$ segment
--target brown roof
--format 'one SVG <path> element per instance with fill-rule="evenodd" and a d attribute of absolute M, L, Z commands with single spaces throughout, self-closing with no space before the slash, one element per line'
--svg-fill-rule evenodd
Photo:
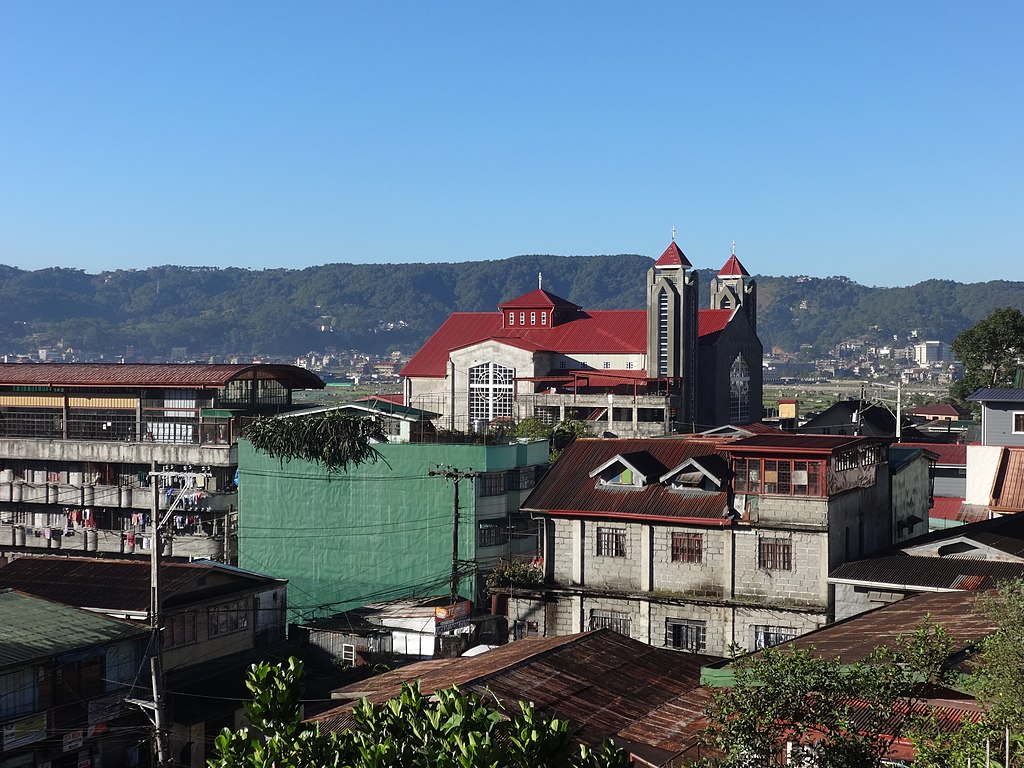
<path fill-rule="evenodd" d="M 896 637 L 913 633 L 926 618 L 935 624 L 941 625 L 950 635 L 954 644 L 954 653 L 963 652 L 994 631 L 995 625 L 976 608 L 977 593 L 953 592 L 933 592 L 914 596 L 818 629 L 801 636 L 787 646 L 802 649 L 813 649 L 822 656 L 836 656 L 849 663 L 866 659 L 875 647 L 891 646 Z"/>
<path fill-rule="evenodd" d="M 993 509 L 1000 512 L 1024 512 L 1024 449 L 1018 448 L 1003 448 L 993 485 L 990 505 Z"/>
<path fill-rule="evenodd" d="M 730 443 L 727 447 L 728 453 L 761 454 L 767 452 L 788 453 L 811 453 L 830 454 L 836 451 L 864 444 L 873 444 L 879 441 L 874 438 L 833 435 L 801 434 L 782 433 L 784 434 L 759 434 Z"/>
<path fill-rule="evenodd" d="M 970 591 L 993 588 L 999 581 L 1024 578 L 1024 562 L 1007 562 L 956 557 L 939 557 L 923 555 L 911 555 L 900 552 L 842 564 L 830 574 L 829 579 L 883 585 L 894 585 L 905 586 L 912 590 L 916 587 L 927 589 L 937 588 Z"/>
<path fill-rule="evenodd" d="M 700 668 L 720 659 L 653 647 L 605 629 L 582 634 L 517 641 L 477 656 L 419 662 L 343 688 L 342 692 L 354 696 L 364 695 L 375 704 L 397 696 L 402 682 L 418 680 L 422 690 L 432 692 L 456 685 L 463 689 L 492 696 L 509 706 L 518 701 L 532 701 L 541 712 L 570 720 L 577 740 L 594 746 L 643 717 L 648 711 L 699 686 Z M 314 716 L 324 730 L 339 731 L 349 726 L 353 702 Z"/>
<path fill-rule="evenodd" d="M 723 525 L 729 523 L 724 514 L 728 507 L 727 479 L 722 476 L 723 488 L 721 492 L 678 491 L 658 482 L 658 478 L 683 464 L 687 459 L 704 457 L 709 470 L 714 466 L 724 475 L 726 466 L 715 442 L 707 440 L 671 439 L 618 439 L 580 438 L 571 443 L 522 504 L 524 510 L 562 516 L 584 516 L 629 519 L 638 517 Z M 649 477 L 647 485 L 634 489 L 603 487 L 590 473 L 620 454 Z"/>
<path fill-rule="evenodd" d="M 148 613 L 150 605 L 150 564 L 148 560 L 126 560 L 87 557 L 29 556 L 15 559 L 0 568 L 0 588 L 12 588 L 50 600 L 78 607 L 114 612 Z M 232 593 L 255 583 L 277 581 L 271 578 L 211 563 L 161 562 L 160 567 L 160 584 L 164 607 L 173 607 L 180 604 Z M 216 573 L 219 578 L 201 582 Z M 187 599 L 177 593 L 187 593 Z"/>
<path fill-rule="evenodd" d="M 0 364 L 0 386 L 20 386 L 24 385 L 78 387 L 146 387 L 219 388 L 236 379 L 255 378 L 280 380 L 292 388 L 320 389 L 326 385 L 319 377 L 305 369 L 290 365 L 265 364 L 113 364 L 74 363 L 18 364 Z"/>

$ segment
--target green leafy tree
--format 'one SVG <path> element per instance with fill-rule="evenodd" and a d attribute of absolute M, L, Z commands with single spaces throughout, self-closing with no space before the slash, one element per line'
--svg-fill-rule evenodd
<path fill-rule="evenodd" d="M 925 686 L 948 684 L 955 673 L 946 666 L 952 651 L 952 640 L 942 628 L 926 623 L 911 635 L 898 638 L 892 647 L 878 647 L 864 660 L 845 665 L 838 657 L 826 658 L 806 649 L 773 648 L 742 657 L 734 663 L 735 685 L 716 689 L 706 712 L 710 723 L 706 741 L 725 757 L 706 764 L 737 768 L 758 765 L 814 765 L 818 768 L 860 768 L 879 765 L 895 740 L 912 730 L 913 718 L 893 718 L 894 710 L 911 711 Z"/>
<path fill-rule="evenodd" d="M 501 703 L 453 688 L 439 692 L 434 697 L 422 695 L 417 686 L 404 685 L 398 697 L 378 706 L 364 701 L 353 710 L 353 728 L 339 733 L 322 733 L 317 724 L 301 722 L 298 699 L 303 667 L 295 658 L 276 666 L 261 664 L 251 666 L 246 683 L 254 698 L 245 708 L 251 727 L 232 732 L 226 728 L 215 740 L 216 756 L 208 762 L 210 768 L 389 768 L 396 765 L 405 768 L 497 768 L 625 768 L 630 762 L 627 754 L 606 742 L 598 751 L 574 743 L 568 721 L 548 718 L 536 712 L 532 704 L 519 703 L 517 710 L 505 711 Z"/>
<path fill-rule="evenodd" d="M 971 394 L 980 388 L 1003 387 L 1013 386 L 1015 377 L 1024 360 L 1024 313 L 1014 307 L 1005 307 L 996 310 L 972 327 L 958 334 L 952 344 L 952 350 L 957 359 L 964 363 L 965 375 L 951 387 L 951 395 L 962 402 Z"/>

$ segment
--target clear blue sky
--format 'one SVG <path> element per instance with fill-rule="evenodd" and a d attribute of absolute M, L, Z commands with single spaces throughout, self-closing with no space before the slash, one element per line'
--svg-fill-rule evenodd
<path fill-rule="evenodd" d="M 1024 280 L 1024 119 L 1024 3 L 1014 2 L 481 2 L 54 2 L 0 1 L 0 262 L 25 268 L 69 266 L 92 272 L 164 264 L 295 268 L 334 262 L 425 262 L 497 259 L 525 253 L 660 255 L 676 226 L 678 241 L 696 267 L 719 267 L 735 239 L 738 255 L 751 272 L 774 275 L 845 275 L 867 285 L 908 285 L 928 278 Z"/>

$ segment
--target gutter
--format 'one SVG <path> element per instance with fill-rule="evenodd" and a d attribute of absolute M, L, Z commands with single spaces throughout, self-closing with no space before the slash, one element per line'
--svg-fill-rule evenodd
<path fill-rule="evenodd" d="M 556 509 L 550 510 L 538 510 L 523 508 L 521 511 L 529 512 L 534 515 L 560 517 L 583 518 L 591 517 L 604 519 L 627 520 L 641 522 L 657 522 L 706 526 L 713 527 L 729 527 L 733 521 L 728 517 L 715 518 L 711 517 L 691 517 L 652 515 L 637 513 Z"/>
<path fill-rule="evenodd" d="M 896 590 L 922 592 L 940 592 L 944 593 L 955 592 L 972 591 L 948 587 L 937 587 L 918 585 L 902 584 L 830 577 L 826 580 L 830 584 L 841 584 L 891 590 Z"/>

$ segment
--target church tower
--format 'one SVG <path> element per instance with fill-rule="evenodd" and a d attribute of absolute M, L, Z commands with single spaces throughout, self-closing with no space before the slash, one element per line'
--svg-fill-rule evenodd
<path fill-rule="evenodd" d="M 672 391 L 680 397 L 675 422 L 693 422 L 696 412 L 697 382 L 698 282 L 696 273 L 688 274 L 687 270 L 692 266 L 673 238 L 672 242 L 647 273 L 647 377 L 672 380 Z"/>
<path fill-rule="evenodd" d="M 756 282 L 750 278 L 749 274 L 737 258 L 735 252 L 735 243 L 733 243 L 731 255 L 716 277 L 712 279 L 711 290 L 711 309 L 735 309 L 738 305 L 746 312 L 755 331 L 756 331 Z"/>

